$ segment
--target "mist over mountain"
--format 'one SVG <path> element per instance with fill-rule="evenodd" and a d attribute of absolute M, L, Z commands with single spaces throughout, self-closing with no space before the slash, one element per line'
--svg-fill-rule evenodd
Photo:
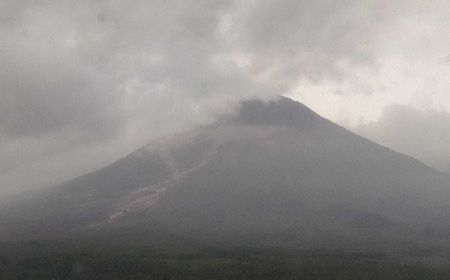
<path fill-rule="evenodd" d="M 360 125 L 354 128 L 355 132 L 368 138 L 382 145 L 412 156 L 432 167 L 450 174 L 450 148 L 448 144 L 450 140 L 450 114 L 444 111 L 422 110 L 415 109 L 404 106 L 397 105 L 385 109 L 380 119 L 376 121 Z"/>
<path fill-rule="evenodd" d="M 24 198 L 4 204 L 0 212 L 1 240 L 85 238 L 89 236 L 113 236 L 115 240 L 133 239 L 143 243 L 160 242 L 161 238 L 171 236 L 206 244 L 244 245 L 262 247 L 319 248 L 353 248 L 371 250 L 397 251 L 440 246 L 444 250 L 450 236 L 450 194 L 449 177 L 410 157 L 385 148 L 355 134 L 321 117 L 302 104 L 284 97 L 270 101 L 248 100 L 242 102 L 237 113 L 221 117 L 213 124 L 151 143 L 102 169 Z"/>

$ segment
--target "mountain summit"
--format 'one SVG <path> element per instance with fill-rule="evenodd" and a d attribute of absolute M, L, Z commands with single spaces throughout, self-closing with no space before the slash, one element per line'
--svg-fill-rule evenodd
<path fill-rule="evenodd" d="M 320 120 L 320 116 L 302 104 L 285 97 L 280 97 L 272 102 L 266 102 L 259 100 L 251 100 L 243 101 L 236 117 L 236 121 L 248 125 L 278 125 L 293 126 L 301 128 L 302 127 L 311 127 Z"/>
<path fill-rule="evenodd" d="M 65 236 L 85 236 L 91 234 L 140 237 L 141 242 L 158 242 L 157 232 L 202 243 L 269 247 L 274 246 L 296 248 L 320 247 L 331 248 L 371 248 L 391 250 L 434 244 L 445 244 L 450 236 L 449 210 L 450 206 L 448 177 L 407 156 L 395 152 L 371 142 L 321 117 L 300 103 L 283 97 L 267 102 L 256 100 L 244 101 L 236 113 L 212 124 L 179 136 L 152 143 L 100 170 L 62 184 L 1 211 L 0 222 L 5 229 L 3 238 L 61 238 Z"/>

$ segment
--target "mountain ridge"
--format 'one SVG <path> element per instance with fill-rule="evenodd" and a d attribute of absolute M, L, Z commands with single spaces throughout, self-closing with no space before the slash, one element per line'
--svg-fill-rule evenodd
<path fill-rule="evenodd" d="M 148 145 L 102 169 L 64 183 L 21 206 L 13 207 L 0 216 L 0 224 L 11 225 L 18 218 L 9 235 L 19 238 L 56 238 L 69 235 L 74 236 L 91 232 L 117 232 L 118 228 L 134 228 L 137 233 L 148 228 L 161 228 L 171 234 L 204 242 L 217 242 L 251 244 L 262 246 L 352 246 L 387 247 L 410 242 L 417 245 L 430 243 L 423 232 L 440 232 L 447 227 L 447 216 L 449 192 L 448 177 L 412 158 L 390 150 L 355 134 L 323 118 L 299 102 L 283 97 L 270 101 L 246 100 L 234 115 L 171 140 Z M 446 241 L 440 234 L 432 243 Z"/>

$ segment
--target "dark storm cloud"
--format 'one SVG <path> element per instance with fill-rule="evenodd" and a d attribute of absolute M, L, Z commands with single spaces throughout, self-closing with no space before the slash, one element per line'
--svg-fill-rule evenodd
<path fill-rule="evenodd" d="M 398 105 L 387 108 L 384 112 L 380 120 L 354 128 L 356 132 L 376 142 L 406 154 L 411 155 L 435 168 L 439 169 L 446 172 L 450 172 L 450 148 L 448 144 L 450 141 L 450 113 L 442 111 L 422 110 L 415 109 L 405 106 Z"/>

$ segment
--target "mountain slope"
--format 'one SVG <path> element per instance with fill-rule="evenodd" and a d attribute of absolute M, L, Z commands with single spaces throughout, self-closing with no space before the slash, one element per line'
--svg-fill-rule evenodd
<path fill-rule="evenodd" d="M 122 232 L 128 230 L 128 236 L 159 229 L 166 233 L 202 242 L 264 246 L 385 248 L 440 244 L 449 238 L 450 188 L 447 176 L 424 165 L 412 158 L 392 151 L 356 135 L 324 119 L 300 103 L 283 97 L 269 102 L 253 100 L 243 102 L 235 115 L 225 116 L 216 123 L 181 136 L 149 145 L 103 169 L 65 183 L 17 205 L 3 209 L 1 222 L 5 238 L 31 238 L 86 234 L 94 232 Z"/>

